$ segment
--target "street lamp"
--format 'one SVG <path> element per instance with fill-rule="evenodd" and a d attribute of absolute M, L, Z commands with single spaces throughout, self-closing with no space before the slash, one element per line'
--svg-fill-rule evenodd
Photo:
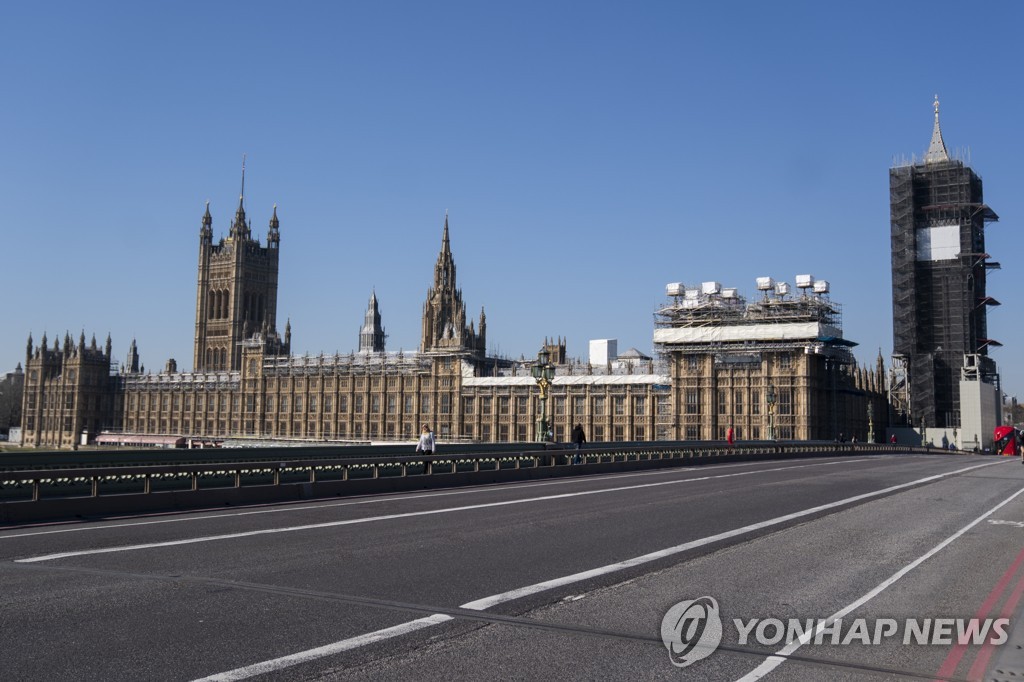
<path fill-rule="evenodd" d="M 550 353 L 545 347 L 538 352 L 537 362 L 530 370 L 538 385 L 540 394 L 540 412 L 536 426 L 536 441 L 541 442 L 546 440 L 549 429 L 546 406 L 549 388 L 555 373 L 555 367 L 549 363 Z"/>
<path fill-rule="evenodd" d="M 769 384 L 767 391 L 766 399 L 768 412 L 768 428 L 767 436 L 768 440 L 775 441 L 774 415 L 776 400 L 776 395 L 774 386 Z"/>

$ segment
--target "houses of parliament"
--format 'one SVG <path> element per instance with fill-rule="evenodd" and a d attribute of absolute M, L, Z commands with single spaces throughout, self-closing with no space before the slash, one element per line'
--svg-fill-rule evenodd
<path fill-rule="evenodd" d="M 437 259 L 423 306 L 421 340 L 417 352 L 389 352 L 376 296 L 371 293 L 355 353 L 331 355 L 292 355 L 290 322 L 280 334 L 277 313 L 281 228 L 275 205 L 263 243 L 253 232 L 242 193 L 227 237 L 215 242 L 208 203 L 199 229 L 193 370 L 184 373 L 172 359 L 157 373 L 142 371 L 135 340 L 123 365 L 113 361 L 109 335 L 101 349 L 94 338 L 27 339 L 22 405 L 22 444 L 29 447 L 70 448 L 89 443 L 149 445 L 219 444 L 225 441 L 371 442 L 413 440 L 423 424 L 430 424 L 440 441 L 500 442 L 533 440 L 542 403 L 530 370 L 535 361 L 487 356 L 487 321 L 482 308 L 478 320 L 470 319 L 457 280 L 446 214 Z M 755 305 L 772 313 L 766 320 L 789 326 L 786 335 L 774 334 L 766 322 L 741 328 L 739 335 L 705 339 L 688 333 L 691 317 L 663 314 L 655 335 L 658 359 L 634 351 L 590 361 L 569 359 L 564 339 L 542 341 L 556 370 L 547 405 L 552 440 L 566 441 L 574 424 L 582 424 L 590 441 L 638 441 L 725 438 L 727 429 L 734 429 L 736 438 L 832 439 L 838 429 L 863 440 L 883 431 L 886 409 L 883 368 L 858 368 L 835 320 L 822 318 L 822 305 L 796 305 L 800 299 L 766 298 Z M 680 309 L 724 311 L 746 303 L 734 294 L 723 296 L 712 288 L 692 297 L 679 288 Z M 745 316 L 709 316 L 699 326 L 724 329 Z"/>

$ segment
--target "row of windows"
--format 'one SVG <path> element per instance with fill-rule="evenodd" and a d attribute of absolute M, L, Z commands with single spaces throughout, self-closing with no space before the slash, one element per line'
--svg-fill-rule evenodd
<path fill-rule="evenodd" d="M 52 409 L 62 409 L 69 410 L 75 408 L 75 393 L 69 392 L 65 392 L 62 401 L 62 396 L 58 394 L 44 393 L 42 397 L 41 406 L 43 410 Z M 82 403 L 85 410 L 89 411 L 93 411 L 105 403 L 102 396 L 94 394 L 82 395 Z M 28 410 L 35 410 L 40 404 L 35 393 L 31 393 L 27 395 L 26 401 Z"/>
<path fill-rule="evenodd" d="M 367 405 L 371 414 L 398 414 L 400 405 L 402 414 L 431 414 L 432 395 L 410 395 L 401 396 L 391 395 L 322 396 L 322 403 L 319 396 L 281 396 L 267 395 L 263 401 L 267 413 L 317 413 L 321 404 L 324 413 L 333 413 L 336 405 L 339 413 L 348 413 L 351 398 L 352 411 L 359 414 L 366 412 Z M 612 415 L 623 416 L 627 414 L 645 415 L 649 403 L 646 396 L 614 396 L 572 397 L 557 396 L 552 399 L 554 415 L 565 416 L 570 405 L 574 415 L 587 414 L 588 401 L 591 415 L 607 415 L 609 403 Z M 527 414 L 531 403 L 534 412 L 540 411 L 536 397 L 463 397 L 463 413 L 467 415 L 510 415 L 514 404 L 516 414 Z M 146 410 L 192 409 L 193 395 L 173 393 L 154 396 L 133 394 L 129 396 L 129 411 Z M 233 411 L 237 412 L 240 408 L 241 396 L 224 394 L 209 396 L 199 394 L 193 397 L 196 411 L 227 411 L 229 402 Z M 440 394 L 437 401 L 438 411 L 442 414 L 451 414 L 452 394 Z M 656 396 L 656 406 L 659 416 L 670 412 L 669 396 Z M 256 395 L 248 393 L 245 397 L 246 412 L 256 411 Z M 632 412 L 626 412 L 631 400 Z"/>
<path fill-rule="evenodd" d="M 346 438 L 381 437 L 414 439 L 418 433 L 420 423 L 406 420 L 364 421 L 340 421 L 300 418 L 297 414 L 281 419 L 267 419 L 262 422 L 246 419 L 240 423 L 239 419 L 174 417 L 129 417 L 125 426 L 128 431 L 156 433 L 200 433 L 207 436 L 229 436 L 234 435 L 327 438 Z M 459 436 L 489 442 L 496 433 L 498 441 L 508 441 L 512 433 L 518 441 L 533 440 L 534 423 L 528 418 L 517 423 L 487 424 L 465 423 Z M 650 434 L 648 424 L 630 422 L 625 424 L 588 424 L 588 440 L 602 441 L 608 435 L 614 440 L 645 440 Z M 565 441 L 573 424 L 564 419 L 551 423 L 555 440 Z M 439 425 L 438 433 L 450 431 L 450 426 L 443 422 Z M 658 428 L 664 438 L 668 437 L 668 428 L 663 426 Z"/>
<path fill-rule="evenodd" d="M 379 389 L 384 383 L 388 388 L 397 389 L 402 384 L 399 377 L 389 377 L 384 380 L 379 376 L 366 377 L 365 376 L 340 378 L 337 383 L 341 390 L 347 390 L 353 387 L 357 389 L 365 389 L 368 383 L 370 388 Z M 266 379 L 268 391 L 275 391 L 279 388 L 285 391 L 296 390 L 302 391 L 305 387 L 306 380 L 302 378 L 282 379 L 271 378 Z M 403 387 L 407 390 L 417 390 L 430 389 L 432 384 L 430 377 L 405 377 Z M 320 387 L 320 379 L 315 377 L 308 380 L 308 389 L 317 391 Z M 334 378 L 323 378 L 323 386 L 324 390 L 333 390 L 335 382 Z M 440 379 L 438 385 L 442 387 L 452 385 L 452 378 L 445 377 Z M 255 373 L 255 363 L 250 361 L 250 374 Z"/>
<path fill-rule="evenodd" d="M 508 442 L 512 440 L 523 442 L 532 440 L 532 425 L 521 424 L 513 425 L 498 425 L 496 431 L 490 424 L 482 424 L 477 431 L 472 424 L 465 427 L 465 438 L 486 442 Z M 639 426 L 633 427 L 631 431 L 623 426 L 614 426 L 608 430 L 602 425 L 597 425 L 592 428 L 591 442 L 598 442 L 605 441 L 606 433 L 610 435 L 612 441 L 642 441 L 647 439 L 648 432 L 646 427 Z M 552 438 L 557 442 L 567 442 L 572 430 L 566 426 L 554 425 L 552 432 Z M 668 433 L 665 429 L 663 437 L 668 439 Z"/>
<path fill-rule="evenodd" d="M 104 384 L 107 377 L 107 370 L 105 367 L 99 368 L 93 368 L 97 371 L 90 372 L 87 366 L 81 384 L 87 386 L 100 385 Z M 64 379 L 61 383 L 61 375 L 49 370 L 45 378 L 50 379 L 49 385 L 74 384 L 77 378 L 77 374 L 75 369 L 68 369 L 64 371 Z M 30 370 L 28 373 L 28 380 L 26 383 L 26 388 L 36 388 L 39 374 L 38 370 Z"/>
<path fill-rule="evenodd" d="M 133 432 L 199 434 L 216 437 L 245 436 L 311 438 L 322 439 L 342 439 L 383 438 L 413 440 L 419 432 L 419 424 L 411 422 L 361 423 L 352 424 L 297 420 L 267 421 L 260 424 L 253 420 L 240 420 L 140 419 L 128 419 L 126 430 Z M 451 437 L 450 425 L 440 424 L 436 433 L 442 437 Z"/>
<path fill-rule="evenodd" d="M 401 401 L 397 396 L 323 396 L 321 400 L 316 396 L 265 396 L 264 403 L 266 415 L 279 415 L 318 414 L 322 405 L 322 414 L 343 414 L 431 415 L 435 404 L 439 415 L 452 414 L 452 394 L 442 394 L 434 401 L 430 395 L 418 396 L 404 396 Z M 220 418 L 232 415 L 238 416 L 243 396 L 247 413 L 256 412 L 256 395 L 221 394 L 217 395 L 164 394 L 154 396 L 144 395 L 129 395 L 128 414 L 147 411 L 178 412 L 182 410 L 191 415 L 194 402 L 196 414 L 207 413 Z M 633 412 L 627 413 L 628 398 L 614 395 L 609 402 L 603 395 L 587 398 L 580 396 L 569 401 L 562 397 L 553 400 L 552 416 L 576 418 L 614 416 L 647 417 L 646 409 L 649 403 L 647 396 L 635 396 L 631 397 Z M 463 413 L 467 418 L 517 415 L 521 417 L 540 412 L 538 398 L 484 397 L 462 399 Z M 671 415 L 669 395 L 655 396 L 656 413 L 660 416 Z M 571 404 L 572 412 L 567 411 Z"/>
<path fill-rule="evenodd" d="M 760 389 L 750 389 L 748 399 L 748 392 L 742 389 L 736 389 L 731 392 L 732 400 L 730 404 L 730 390 L 718 389 L 717 394 L 717 414 L 743 415 L 746 411 L 755 416 L 762 414 L 762 409 L 768 410 L 768 397 L 763 403 Z M 774 390 L 775 406 L 775 413 L 782 415 L 788 415 L 793 414 L 794 399 L 794 392 L 792 388 L 782 388 Z M 702 413 L 702 389 L 694 388 L 687 388 L 684 392 L 684 413 L 690 415 L 698 415 Z"/>
<path fill-rule="evenodd" d="M 230 315 L 231 297 L 230 290 L 212 290 L 207 292 L 207 319 L 213 320 L 218 319 L 228 319 Z M 242 309 L 243 319 L 252 320 L 259 322 L 263 321 L 263 311 L 265 307 L 265 299 L 263 294 L 245 294 Z"/>
<path fill-rule="evenodd" d="M 46 432 L 56 431 L 59 426 L 63 431 L 68 432 L 72 430 L 73 424 L 73 418 L 69 416 L 62 417 L 46 416 L 39 420 L 40 430 Z M 30 415 L 25 417 L 25 429 L 28 431 L 34 431 L 36 427 L 36 421 L 35 417 Z"/>
<path fill-rule="evenodd" d="M 760 440 L 762 437 L 762 430 L 760 426 L 755 425 L 746 430 L 740 426 L 733 427 L 733 435 L 735 440 Z M 792 440 L 794 436 L 794 428 L 790 425 L 779 425 L 775 427 L 776 437 L 781 440 Z M 685 440 L 702 440 L 701 427 L 696 425 L 686 426 L 683 436 Z M 724 426 L 719 426 L 714 437 L 720 440 L 725 440 L 727 437 L 727 432 L 730 427 Z"/>
<path fill-rule="evenodd" d="M 463 397 L 463 414 L 469 416 L 477 414 L 488 416 L 493 415 L 510 415 L 513 403 L 516 414 L 523 415 L 528 413 L 528 407 L 532 404 L 533 413 L 539 412 L 539 399 L 535 397 L 519 396 L 512 397 L 506 396 Z M 553 411 L 556 416 L 565 416 L 570 405 L 574 415 L 581 416 L 587 414 L 588 401 L 591 415 L 603 416 L 607 414 L 608 400 L 606 396 L 593 396 L 588 399 L 586 396 L 554 396 L 552 400 L 553 404 Z M 627 407 L 630 399 L 626 396 L 611 396 L 612 415 L 623 416 L 627 414 Z M 649 403 L 646 395 L 632 396 L 632 415 L 645 415 Z M 670 409 L 669 396 L 657 396 L 656 403 L 658 414 L 668 414 Z"/>
<path fill-rule="evenodd" d="M 193 398 L 191 394 L 179 394 L 175 393 L 156 396 L 130 394 L 128 410 L 133 412 L 137 409 L 143 412 L 150 410 L 192 410 Z M 318 396 L 282 396 L 277 399 L 272 395 L 267 395 L 264 402 L 266 413 L 318 413 Z M 397 414 L 399 405 L 398 396 L 390 395 L 385 396 L 373 395 L 368 397 L 357 395 L 352 397 L 351 404 L 355 413 L 362 414 L 368 404 L 370 413 L 379 414 L 385 408 L 387 414 Z M 222 394 L 209 396 L 199 394 L 194 396 L 195 412 L 214 412 L 215 408 L 222 413 L 228 411 L 229 397 L 232 411 L 239 412 L 242 397 L 237 394 Z M 419 414 L 430 414 L 433 401 L 430 395 L 406 395 L 401 402 L 404 414 L 415 414 L 417 405 Z M 440 394 L 437 401 L 438 411 L 442 414 L 451 414 L 452 394 Z M 335 396 L 323 396 L 322 406 L 325 413 L 334 413 Z M 338 413 L 349 412 L 349 395 L 337 396 Z M 245 408 L 247 412 L 255 412 L 257 403 L 255 394 L 249 394 L 245 396 Z"/>
<path fill-rule="evenodd" d="M 759 389 L 751 389 L 749 392 L 749 403 L 744 402 L 747 397 L 747 392 L 741 389 L 736 389 L 732 391 L 732 398 L 731 411 L 728 400 L 730 392 L 726 390 L 718 390 L 718 414 L 724 414 L 743 415 L 745 412 L 745 407 L 749 410 L 749 414 L 756 416 L 761 414 L 761 394 Z"/>
<path fill-rule="evenodd" d="M 275 402 L 275 396 L 268 396 L 264 399 L 267 413 L 275 412 L 275 403 L 279 413 L 293 412 L 298 413 L 305 411 L 316 414 L 318 406 L 318 396 L 308 396 L 308 400 L 301 396 L 294 396 L 290 401 L 289 396 L 282 396 Z M 370 414 L 380 414 L 383 406 L 387 414 L 397 414 L 400 400 L 394 395 L 374 395 L 368 396 L 357 395 L 352 397 L 353 412 L 363 414 L 368 403 Z M 451 414 L 452 397 L 450 394 L 440 394 L 437 402 L 439 413 L 444 414 Z M 405 395 L 401 401 L 403 414 L 416 414 L 416 396 Z M 430 395 L 420 395 L 418 400 L 420 414 L 430 414 L 432 402 Z M 345 413 L 349 412 L 349 395 L 337 396 L 338 413 Z M 333 413 L 335 404 L 334 396 L 324 396 L 322 405 L 324 413 Z"/>
<path fill-rule="evenodd" d="M 139 432 L 197 434 L 222 437 L 235 436 L 290 437 L 325 439 L 368 438 L 414 439 L 418 431 L 418 423 L 409 421 L 361 422 L 352 423 L 297 419 L 267 420 L 261 424 L 255 420 L 195 419 L 141 419 L 129 418 L 126 430 Z M 534 423 L 497 424 L 465 424 L 457 436 L 480 441 L 528 441 L 533 439 Z M 590 424 L 587 439 L 592 442 L 607 441 L 642 441 L 653 435 L 649 425 L 632 423 L 628 424 Z M 723 425 L 716 427 L 714 434 L 704 434 L 705 425 L 696 423 L 685 425 L 680 435 L 687 440 L 699 440 L 708 436 L 724 440 L 729 426 Z M 759 439 L 764 436 L 763 425 L 733 426 L 735 439 Z M 552 428 L 555 441 L 565 442 L 572 427 L 571 423 L 553 423 Z M 775 437 L 788 441 L 794 437 L 793 424 L 782 423 L 775 426 Z M 673 436 L 668 425 L 657 425 L 653 430 L 654 438 L 664 440 Z M 44 423 L 46 430 L 54 430 L 60 421 L 48 417 Z M 449 424 L 440 424 L 437 433 L 450 437 L 451 429 Z M 64 431 L 70 431 L 72 426 L 71 418 L 63 418 Z M 30 416 L 25 424 L 28 430 L 34 430 L 35 422 Z"/>
<path fill-rule="evenodd" d="M 205 358 L 205 366 L 207 370 L 224 370 L 228 369 L 228 364 L 229 360 L 226 349 L 215 349 L 207 348 Z"/>

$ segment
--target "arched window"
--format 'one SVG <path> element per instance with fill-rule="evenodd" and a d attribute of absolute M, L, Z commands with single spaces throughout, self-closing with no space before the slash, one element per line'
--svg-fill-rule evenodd
<path fill-rule="evenodd" d="M 207 302 L 207 319 L 214 319 L 216 310 L 216 296 L 214 291 L 208 291 Z"/>

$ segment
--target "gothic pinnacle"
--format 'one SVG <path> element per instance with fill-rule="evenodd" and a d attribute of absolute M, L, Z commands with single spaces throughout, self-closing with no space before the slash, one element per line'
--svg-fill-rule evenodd
<path fill-rule="evenodd" d="M 925 156 L 925 163 L 936 163 L 950 160 L 942 135 L 939 120 L 939 101 L 937 93 L 933 104 L 934 108 L 934 123 L 932 136 L 929 148 Z"/>

